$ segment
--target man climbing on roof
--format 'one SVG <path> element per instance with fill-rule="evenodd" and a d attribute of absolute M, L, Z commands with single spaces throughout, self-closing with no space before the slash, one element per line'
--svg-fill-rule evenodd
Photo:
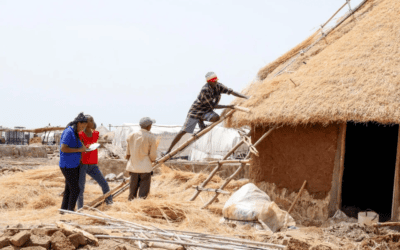
<path fill-rule="evenodd" d="M 213 111 L 214 109 L 233 108 L 233 105 L 220 105 L 218 104 L 221 98 L 221 94 L 231 94 L 237 97 L 248 99 L 250 98 L 246 96 L 234 91 L 231 89 L 218 82 L 218 76 L 213 72 L 208 72 L 205 77 L 207 82 L 202 88 L 197 98 L 192 105 L 189 111 L 185 122 L 180 132 L 176 136 L 172 142 L 168 150 L 161 155 L 165 155 L 169 153 L 176 144 L 177 144 L 184 134 L 189 133 L 193 133 L 196 125 L 198 123 L 201 132 L 206 126 L 203 121 L 214 122 L 219 120 L 219 115 Z"/>

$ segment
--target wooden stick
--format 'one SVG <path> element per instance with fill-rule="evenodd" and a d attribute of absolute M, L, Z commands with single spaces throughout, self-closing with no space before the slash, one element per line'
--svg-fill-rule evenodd
<path fill-rule="evenodd" d="M 210 192 L 214 192 L 224 194 L 229 194 L 227 195 L 231 194 L 230 192 L 219 189 L 203 188 L 202 188 L 198 186 L 193 186 L 191 187 L 197 190 Z"/>
<path fill-rule="evenodd" d="M 279 248 L 284 250 L 285 246 L 261 242 L 240 239 L 230 238 L 227 236 L 219 236 L 202 233 L 192 232 L 187 231 L 169 230 L 168 231 L 154 227 L 154 226 L 149 227 L 141 225 L 131 222 L 111 217 L 112 216 L 104 215 L 107 217 L 101 217 L 82 213 L 78 213 L 71 211 L 59 209 L 61 211 L 72 214 L 87 217 L 103 220 L 108 222 L 112 221 L 125 224 L 137 229 L 133 229 L 129 230 L 139 233 L 155 234 L 167 237 L 172 237 L 185 238 L 189 240 L 194 237 L 198 240 L 205 241 L 210 241 L 212 240 L 220 244 L 227 245 L 231 244 L 231 242 L 235 242 L 245 244 L 247 244 L 246 246 L 240 245 L 242 248 L 249 249 L 255 249 L 253 248 L 261 249 L 265 249 L 258 247 L 248 246 L 248 244 L 257 246 L 265 246 Z M 150 240 L 144 235 L 145 239 L 137 239 L 145 242 Z M 183 233 L 186 235 L 178 235 L 173 232 Z M 175 241 L 171 244 L 181 244 Z M 187 245 L 187 242 L 185 242 L 180 245 Z M 109 223 L 117 225 L 119 225 L 115 223 Z M 153 227 L 157 231 L 152 230 Z M 229 248 L 233 250 L 233 247 Z M 237 246 L 239 244 L 234 244 Z"/>
<path fill-rule="evenodd" d="M 125 185 L 126 181 L 125 178 L 120 185 L 111 190 L 105 194 L 97 198 L 88 204 L 89 207 L 91 207 L 95 205 L 97 203 L 101 201 L 101 202 L 103 201 L 115 192 L 119 190 L 119 189 Z"/>
<path fill-rule="evenodd" d="M 245 112 L 250 113 L 251 113 L 250 109 L 248 108 L 243 107 L 239 106 L 236 106 L 235 104 L 234 109 Z"/>
<path fill-rule="evenodd" d="M 213 169 L 213 170 L 204 182 L 198 187 L 203 188 L 204 188 L 216 173 L 221 167 L 223 165 L 219 164 Z M 224 156 L 222 160 L 225 160 L 233 154 L 244 142 L 243 140 L 242 140 L 238 143 Z M 202 191 L 197 190 L 194 194 L 189 201 L 191 201 L 195 200 L 200 193 Z"/>
<path fill-rule="evenodd" d="M 301 195 L 304 189 L 307 182 L 306 180 L 305 180 L 301 188 L 300 189 L 300 190 L 292 204 L 288 211 L 288 214 L 290 214 L 290 213 L 294 207 L 294 206 Z"/>
<path fill-rule="evenodd" d="M 250 160 L 243 160 L 237 159 L 239 160 L 228 160 L 212 161 L 208 163 L 210 164 L 219 164 L 234 163 L 250 163 Z"/>

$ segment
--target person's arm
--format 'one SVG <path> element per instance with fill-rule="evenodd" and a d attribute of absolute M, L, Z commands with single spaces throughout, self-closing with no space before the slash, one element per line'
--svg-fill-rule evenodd
<path fill-rule="evenodd" d="M 66 144 L 62 144 L 61 149 L 62 152 L 65 153 L 71 153 L 84 152 L 88 149 L 83 145 L 82 147 L 78 148 L 71 148 L 67 145 Z"/>
<path fill-rule="evenodd" d="M 78 148 L 72 148 L 67 145 L 72 141 L 76 141 L 76 139 L 74 135 L 73 136 L 73 132 L 67 131 L 65 135 L 61 138 L 61 146 L 60 151 L 64 153 L 72 153 L 83 152 L 87 149 L 83 143 L 82 142 L 82 147 Z"/>
<path fill-rule="evenodd" d="M 153 162 L 156 160 L 157 156 L 157 151 L 156 138 L 153 136 L 150 141 L 150 150 L 149 157 L 152 163 Z"/>
<path fill-rule="evenodd" d="M 221 89 L 221 93 L 227 94 L 229 95 L 231 94 L 237 97 L 242 98 L 248 99 L 250 98 L 237 92 L 232 90 L 232 89 L 227 87 L 221 83 L 218 83 L 218 87 Z"/>

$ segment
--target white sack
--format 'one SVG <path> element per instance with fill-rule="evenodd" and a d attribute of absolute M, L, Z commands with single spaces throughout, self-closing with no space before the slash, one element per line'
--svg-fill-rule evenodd
<path fill-rule="evenodd" d="M 235 192 L 226 203 L 222 211 L 224 218 L 231 220 L 246 221 L 258 221 L 262 222 L 263 226 L 275 232 L 282 228 L 284 225 L 286 216 L 287 223 L 286 226 L 295 226 L 295 221 L 287 212 L 282 210 L 272 201 L 268 195 L 257 187 L 252 183 L 248 183 Z"/>

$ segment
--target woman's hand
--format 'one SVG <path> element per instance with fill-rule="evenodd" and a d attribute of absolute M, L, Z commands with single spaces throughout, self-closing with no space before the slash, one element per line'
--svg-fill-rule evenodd
<path fill-rule="evenodd" d="M 79 152 L 84 152 L 88 149 L 84 144 L 80 149 L 79 147 Z"/>

